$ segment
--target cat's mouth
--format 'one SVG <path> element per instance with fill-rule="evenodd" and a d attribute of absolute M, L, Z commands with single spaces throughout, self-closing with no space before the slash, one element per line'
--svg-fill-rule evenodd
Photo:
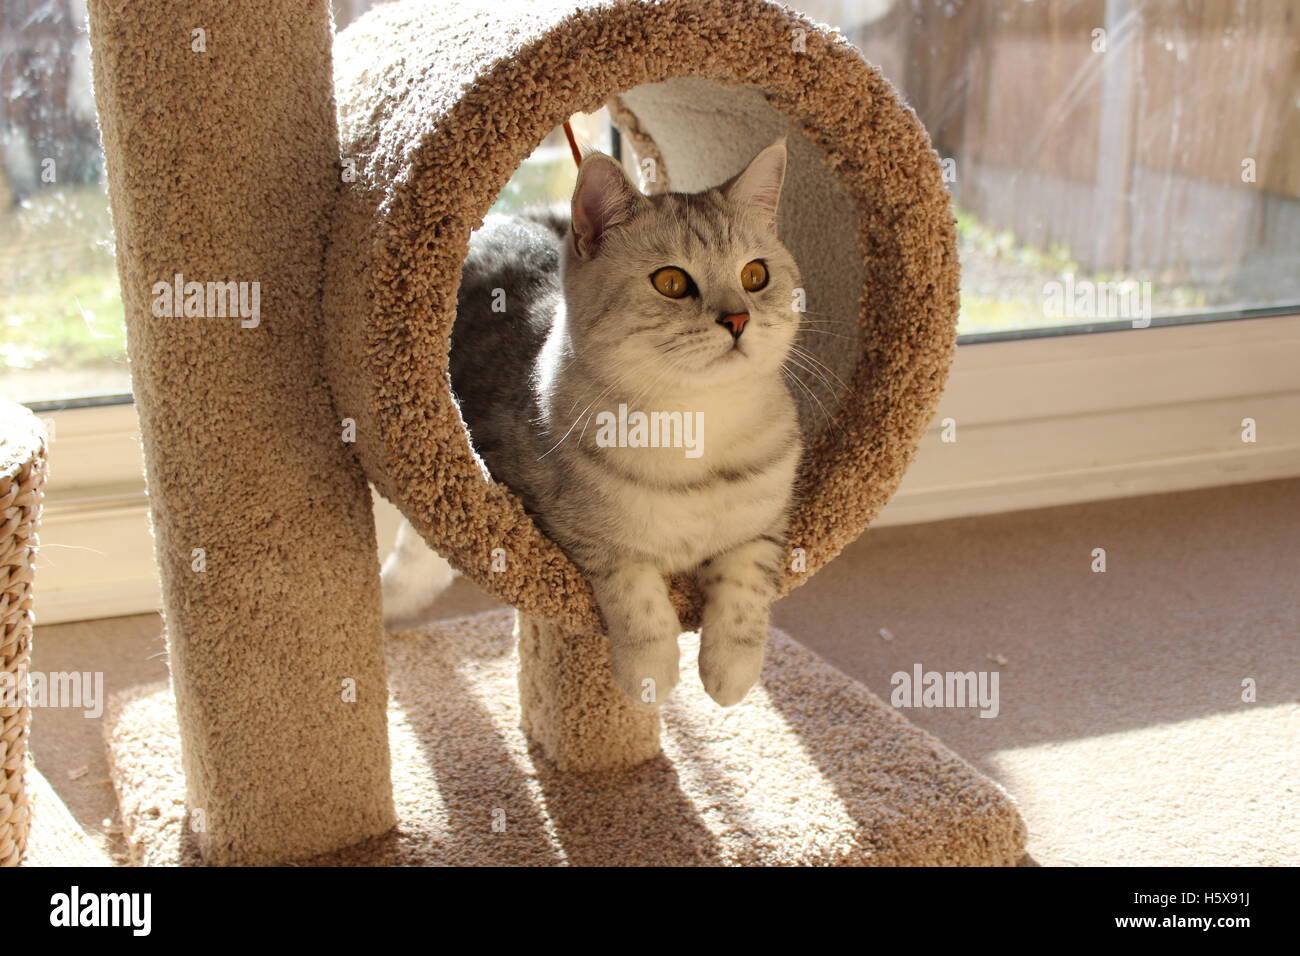
<path fill-rule="evenodd" d="M 710 365 L 714 366 L 728 364 L 743 360 L 748 357 L 747 353 L 742 349 L 739 343 L 737 343 L 712 361 Z"/>
<path fill-rule="evenodd" d="M 730 347 L 709 364 L 717 364 L 737 361 L 743 358 L 749 358 L 748 352 L 743 347 L 740 341 L 736 339 Z"/>

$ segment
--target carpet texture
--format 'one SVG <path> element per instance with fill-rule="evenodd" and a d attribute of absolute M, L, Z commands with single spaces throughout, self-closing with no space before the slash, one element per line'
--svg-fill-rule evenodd
<path fill-rule="evenodd" d="M 1042 865 L 1300 865 L 1300 590 L 1297 586 L 1300 480 L 1286 480 L 873 530 L 808 585 L 777 604 L 774 621 L 879 695 L 890 693 L 890 674 L 920 664 L 935 670 L 997 669 L 1001 674 L 1001 709 L 993 720 L 953 708 L 915 708 L 903 712 L 1012 792 L 1030 829 L 1030 854 Z M 1107 551 L 1108 571 L 1093 572 L 1092 549 Z M 1253 683 L 1254 699 L 1244 699 L 1247 679 Z"/>
<path fill-rule="evenodd" d="M 1295 653 L 1300 624 L 1294 574 L 1300 478 L 923 524 L 877 528 L 850 547 L 827 569 L 776 605 L 776 622 L 852 678 L 887 698 L 891 673 L 919 661 L 930 667 L 1001 670 L 1002 711 L 991 721 L 954 709 L 911 709 L 905 715 L 1009 791 L 1028 829 L 1027 854 L 1042 865 L 1300 865 L 1300 654 Z M 36 762 L 93 840 L 116 843 L 116 800 L 109 779 L 101 722 L 69 709 L 35 708 L 30 742 Z M 157 615 L 36 627 L 32 668 L 39 671 L 102 670 L 113 693 L 166 678 Z M 478 614 L 501 605 L 466 579 L 458 579 L 434 609 L 440 619 Z M 1102 543 L 1123 563 L 1123 574 L 1092 574 L 1090 549 Z M 1259 680 L 1259 701 L 1249 705 L 1239 698 L 1245 675 Z"/>
<path fill-rule="evenodd" d="M 761 689 L 732 710 L 719 711 L 699 688 L 682 685 L 664 708 L 664 754 L 628 772 L 603 774 L 557 773 L 528 746 L 519 726 L 512 612 L 498 610 L 388 637 L 387 651 L 392 695 L 389 713 L 399 824 L 391 834 L 308 862 L 316 865 L 561 864 L 595 865 L 724 864 L 1011 865 L 1023 854 L 1023 825 L 1008 796 L 940 743 L 779 631 L 775 631 Z M 195 864 L 199 860 L 185 830 L 184 798 L 170 693 L 155 684 L 135 689 L 112 700 L 105 723 L 110 765 L 134 862 L 149 865 Z M 684 658 L 694 656 L 695 641 L 687 636 Z"/>
<path fill-rule="evenodd" d="M 199 838 L 209 860 L 263 862 L 306 851 L 325 851 L 386 831 L 393 821 L 385 734 L 381 612 L 372 510 L 365 478 L 348 453 L 321 374 L 320 288 L 326 232 L 338 182 L 336 130 L 330 83 L 331 28 L 325 0 L 236 4 L 215 0 L 148 4 L 93 0 L 88 4 L 95 94 L 105 154 L 136 408 L 140 416 L 148 492 L 191 805 L 205 808 L 210 827 Z M 196 314 L 155 315 L 158 282 L 170 286 L 179 274 L 183 283 L 258 283 L 260 302 L 256 323 L 232 314 L 202 286 Z M 342 680 L 355 681 L 356 702 L 342 701 Z"/>
<path fill-rule="evenodd" d="M 114 865 L 114 861 L 82 827 L 73 816 L 45 777 L 36 768 L 30 768 L 27 777 L 27 784 L 32 800 L 32 819 L 27 852 L 22 865 L 28 867 L 97 867 Z"/>

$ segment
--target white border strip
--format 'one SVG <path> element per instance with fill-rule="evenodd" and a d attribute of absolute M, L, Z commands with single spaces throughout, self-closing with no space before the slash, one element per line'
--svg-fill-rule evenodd
<path fill-rule="evenodd" d="M 1300 315 L 972 345 L 960 347 L 945 397 L 899 490 L 876 524 L 896 525 L 1137 495 L 1300 476 Z M 36 583 L 38 622 L 43 624 L 146 612 L 159 608 L 160 594 L 143 484 L 138 424 L 132 405 L 42 414 L 54 427 L 50 478 Z M 378 511 L 380 541 L 387 547 L 397 517 L 385 502 Z M 1256 420 L 1257 442 L 1241 441 L 1243 418 Z M 956 441 L 944 442 L 944 420 L 951 420 Z"/>

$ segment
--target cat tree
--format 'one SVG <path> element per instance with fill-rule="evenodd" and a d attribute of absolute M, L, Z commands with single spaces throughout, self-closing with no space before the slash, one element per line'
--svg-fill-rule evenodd
<path fill-rule="evenodd" d="M 764 0 L 392 4 L 373 10 L 332 42 L 326 4 L 275 0 L 249 7 L 199 0 L 156 8 L 90 0 L 91 38 L 136 393 L 144 436 L 188 806 L 195 849 L 209 863 L 261 862 L 312 857 L 383 833 L 394 825 L 375 535 L 366 488 L 369 480 L 464 574 L 518 610 L 520 716 L 537 759 L 569 781 L 599 770 L 604 788 L 660 752 L 658 715 L 629 705 L 611 684 L 598 614 L 583 577 L 476 460 L 450 393 L 445 366 L 459 273 L 469 236 L 518 165 L 567 115 L 607 105 L 656 189 L 697 190 L 727 178 L 768 141 L 787 135 L 791 162 L 782 208 L 782 235 L 803 267 L 809 315 L 826 334 L 806 342 L 831 371 L 802 410 L 808 445 L 783 592 L 806 580 L 859 534 L 893 492 L 935 408 L 951 358 L 958 298 L 954 224 L 936 156 L 918 119 L 844 38 Z M 727 858 L 795 862 L 883 860 L 890 862 L 1015 862 L 1024 831 L 1004 793 L 828 667 L 806 686 L 790 675 L 812 673 L 779 642 L 763 684 L 803 688 L 810 721 L 833 737 L 846 714 L 861 713 L 896 749 L 934 764 L 909 831 L 898 807 L 844 825 L 831 854 L 758 847 Z M 157 319 L 150 313 L 150 288 L 179 272 L 196 281 L 261 281 L 262 318 L 255 328 L 225 318 Z M 114 772 L 125 808 L 149 789 L 131 770 L 131 745 L 164 716 L 120 730 Z M 733 734 L 766 734 L 762 701 L 728 712 Z M 685 626 L 698 623 L 698 594 L 683 580 L 672 587 Z M 834 777 L 847 804 L 853 776 Z"/>

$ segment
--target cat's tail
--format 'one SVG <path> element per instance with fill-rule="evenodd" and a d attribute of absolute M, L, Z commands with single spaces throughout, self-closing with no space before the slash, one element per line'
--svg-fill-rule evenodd
<path fill-rule="evenodd" d="M 398 531 L 394 548 L 381 567 L 381 583 L 384 625 L 387 630 L 394 630 L 419 624 L 429 615 L 439 597 L 452 583 L 455 573 L 447 561 L 430 548 L 410 523 L 403 519 Z"/>

